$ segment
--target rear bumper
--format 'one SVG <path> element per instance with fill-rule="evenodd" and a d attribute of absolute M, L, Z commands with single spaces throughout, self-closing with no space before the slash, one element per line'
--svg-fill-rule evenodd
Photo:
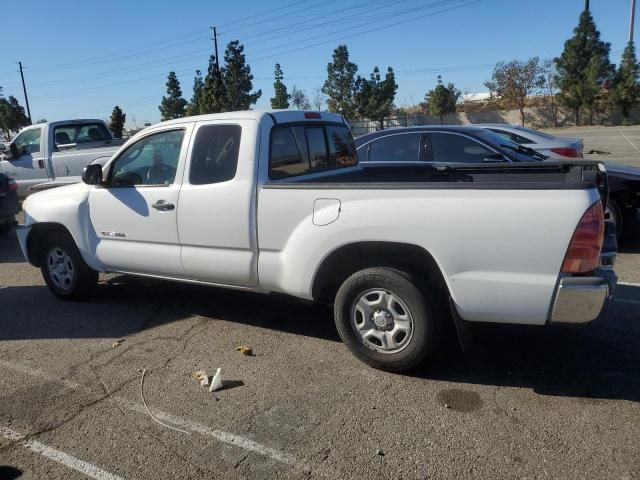
<path fill-rule="evenodd" d="M 608 302 L 613 299 L 617 278 L 612 269 L 598 269 L 589 277 L 562 277 L 556 290 L 550 319 L 550 323 L 586 323 L 595 320 L 603 313 Z"/>

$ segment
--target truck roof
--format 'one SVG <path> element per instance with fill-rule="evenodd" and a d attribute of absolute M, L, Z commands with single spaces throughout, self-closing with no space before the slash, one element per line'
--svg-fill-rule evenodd
<path fill-rule="evenodd" d="M 28 129 L 40 127 L 47 125 L 51 127 L 55 127 L 62 124 L 67 125 L 77 123 L 81 124 L 86 123 L 106 123 L 101 119 L 70 119 L 68 120 L 62 120 L 50 122 L 42 122 L 31 125 L 24 128 L 25 130 Z"/>
<path fill-rule="evenodd" d="M 252 110 L 240 111 L 201 115 L 189 117 L 184 117 L 172 120 L 161 122 L 164 125 L 173 123 L 178 124 L 187 121 L 227 120 L 253 119 L 259 122 L 265 117 L 269 117 L 277 123 L 285 123 L 303 121 L 311 119 L 342 123 L 344 123 L 343 118 L 338 114 L 327 112 L 292 110 L 268 110 L 264 111 Z M 309 114 L 314 115 L 320 115 L 320 117 L 309 118 Z"/>

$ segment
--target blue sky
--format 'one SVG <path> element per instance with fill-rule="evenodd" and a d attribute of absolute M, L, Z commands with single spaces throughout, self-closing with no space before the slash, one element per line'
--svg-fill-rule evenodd
<path fill-rule="evenodd" d="M 425 92 L 435 84 L 438 73 L 464 91 L 480 92 L 496 61 L 557 56 L 576 25 L 585 0 L 319 0 L 231 1 L 193 0 L 166 2 L 146 0 L 105 2 L 0 0 L 1 33 L 0 80 L 5 96 L 14 95 L 25 103 L 14 61 L 23 61 L 33 120 L 90 117 L 107 118 L 116 103 L 125 110 L 129 127 L 159 120 L 158 104 L 165 91 L 166 76 L 171 69 L 176 71 L 186 99 L 191 97 L 194 69 L 205 70 L 212 47 L 209 26 L 219 26 L 221 52 L 229 40 L 241 40 L 254 77 L 254 89 L 261 88 L 263 93 L 255 108 L 269 108 L 273 89 L 273 63 L 281 63 L 287 85 L 304 89 L 309 95 L 322 85 L 334 47 L 345 42 L 361 75 L 368 75 L 376 64 L 384 71 L 388 65 L 395 69 L 399 86 L 395 104 L 406 105 L 421 101 Z M 618 62 L 627 38 L 629 0 L 591 0 L 591 10 L 604 40 L 611 42 L 612 61 Z"/>

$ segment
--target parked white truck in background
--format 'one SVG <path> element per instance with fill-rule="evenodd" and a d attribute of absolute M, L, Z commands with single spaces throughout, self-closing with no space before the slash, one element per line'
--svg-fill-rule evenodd
<path fill-rule="evenodd" d="M 302 298 L 333 303 L 339 335 L 355 355 L 372 366 L 392 371 L 406 370 L 424 361 L 436 348 L 440 324 L 453 318 L 459 330 L 466 322 L 495 322 L 543 325 L 549 322 L 579 323 L 596 319 L 613 293 L 616 277 L 611 268 L 615 252 L 602 253 L 604 233 L 603 205 L 606 201 L 606 175 L 597 162 L 463 165 L 440 169 L 431 167 L 360 169 L 350 131 L 340 116 L 327 113 L 292 111 L 262 112 L 249 111 L 184 118 L 157 124 L 132 137 L 104 167 L 96 163 L 85 168 L 83 183 L 33 194 L 24 202 L 25 224 L 17 230 L 21 247 L 28 262 L 40 268 L 50 290 L 62 300 L 86 299 L 97 282 L 98 272 L 115 272 L 262 292 L 281 292 Z"/>
<path fill-rule="evenodd" d="M 34 189 L 43 189 L 80 182 L 83 168 L 95 160 L 102 157 L 106 161 L 125 141 L 114 138 L 104 121 L 95 119 L 80 119 L 36 124 L 25 128 L 14 138 L 0 157 L 0 172 L 14 178 L 18 185 L 18 196 L 25 197 Z"/>

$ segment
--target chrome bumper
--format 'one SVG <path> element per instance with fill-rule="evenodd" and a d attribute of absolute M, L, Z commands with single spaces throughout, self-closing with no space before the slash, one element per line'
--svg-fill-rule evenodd
<path fill-rule="evenodd" d="M 611 269 L 600 269 L 594 272 L 594 276 L 584 277 L 565 277 L 561 278 L 555 294 L 550 320 L 553 323 L 586 323 L 595 320 L 600 316 L 608 302 L 613 298 L 617 277 Z"/>

